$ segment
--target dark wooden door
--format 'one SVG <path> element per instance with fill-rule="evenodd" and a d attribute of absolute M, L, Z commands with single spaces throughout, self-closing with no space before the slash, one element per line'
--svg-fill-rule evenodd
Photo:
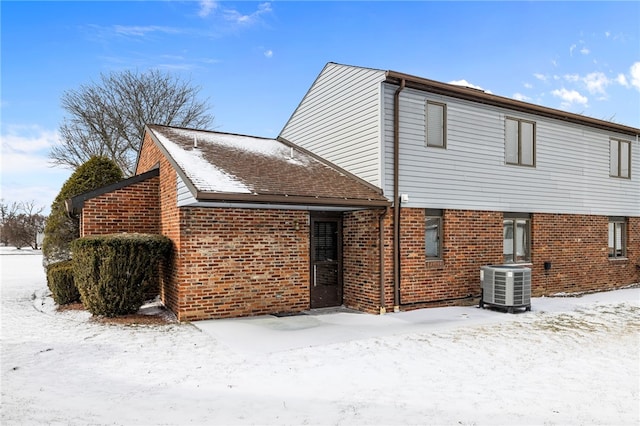
<path fill-rule="evenodd" d="M 343 305 L 342 268 L 342 226 L 340 218 L 311 218 L 311 271 L 310 302 L 311 308 L 319 308 Z"/>

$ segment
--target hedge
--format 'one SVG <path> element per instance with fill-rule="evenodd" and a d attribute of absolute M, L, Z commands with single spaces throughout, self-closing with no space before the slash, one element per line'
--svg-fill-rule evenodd
<path fill-rule="evenodd" d="M 93 314 L 111 317 L 135 313 L 143 303 L 157 281 L 158 267 L 160 262 L 167 261 L 172 245 L 171 240 L 161 235 L 141 234 L 110 234 L 84 237 L 76 240 L 71 243 L 75 281 L 86 309 Z"/>
<path fill-rule="evenodd" d="M 59 305 L 64 305 L 80 301 L 80 295 L 74 281 L 73 268 L 72 261 L 63 261 L 52 264 L 47 267 L 47 284 L 52 294 L 54 301 Z"/>

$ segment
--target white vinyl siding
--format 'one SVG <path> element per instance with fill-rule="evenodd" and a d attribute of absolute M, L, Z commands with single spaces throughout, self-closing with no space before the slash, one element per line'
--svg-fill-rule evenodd
<path fill-rule="evenodd" d="M 640 216 L 639 187 L 638 174 L 630 173 L 630 179 L 610 179 L 609 139 L 624 139 L 624 135 L 529 114 L 518 113 L 518 118 L 535 124 L 535 167 L 515 167 L 508 165 L 505 156 L 505 118 L 515 116 L 514 111 L 406 88 L 400 94 L 400 174 L 399 192 L 410 195 L 406 207 L 497 211 Z M 398 86 L 384 83 L 383 88 L 384 104 L 384 190 L 387 197 L 393 200 L 393 95 Z M 424 143 L 425 109 L 427 100 L 447 104 L 447 150 L 428 149 Z M 631 170 L 639 168 L 638 144 L 630 144 Z"/>
<path fill-rule="evenodd" d="M 376 186 L 381 186 L 381 111 L 380 83 L 385 77 L 385 71 L 329 63 L 322 71 L 281 132 L 280 136 L 330 161 Z"/>
<path fill-rule="evenodd" d="M 177 200 L 177 206 L 180 207 L 191 205 L 198 203 L 193 193 L 189 189 L 181 177 L 176 172 L 176 178 Z"/>

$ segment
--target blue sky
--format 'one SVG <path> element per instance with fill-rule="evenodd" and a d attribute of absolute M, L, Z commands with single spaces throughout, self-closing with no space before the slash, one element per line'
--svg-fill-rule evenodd
<path fill-rule="evenodd" d="M 464 82 L 492 93 L 640 128 L 640 2 L 315 2 L 287 1 L 260 2 L 168 1 L 61 2 L 1 1 L 1 43 L 0 135 L 2 139 L 2 198 L 6 201 L 33 201 L 47 209 L 72 171 L 49 166 L 46 153 L 57 140 L 57 130 L 65 115 L 59 104 L 63 92 L 98 80 L 101 72 L 158 69 L 172 72 L 202 88 L 201 95 L 211 101 L 215 130 L 275 138 L 327 61 L 397 71 L 445 82 Z"/>

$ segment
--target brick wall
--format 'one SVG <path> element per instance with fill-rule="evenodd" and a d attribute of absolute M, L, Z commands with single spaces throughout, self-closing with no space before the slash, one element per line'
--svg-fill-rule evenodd
<path fill-rule="evenodd" d="M 179 254 L 181 242 L 180 237 L 180 211 L 177 206 L 177 192 L 176 171 L 147 134 L 142 144 L 137 167 L 136 174 L 143 173 L 159 166 L 159 177 L 160 181 L 159 192 L 159 210 L 160 220 L 159 233 L 170 238 L 174 244 L 172 255 L 167 264 L 161 265 L 160 278 L 160 296 L 166 306 L 174 312 L 178 312 L 179 306 L 179 283 L 183 280 L 180 266 L 181 260 Z"/>
<path fill-rule="evenodd" d="M 417 307 L 446 305 L 456 303 L 455 299 L 480 294 L 479 272 L 482 265 L 502 263 L 502 212 L 446 210 L 443 213 L 442 260 L 427 260 L 425 253 L 425 216 L 424 209 L 403 208 L 401 215 L 401 277 L 400 294 L 401 304 L 413 304 Z"/>
<path fill-rule="evenodd" d="M 532 220 L 532 243 L 533 283 L 532 294 L 535 296 L 565 292 L 570 293 L 609 289 L 640 282 L 637 266 L 640 262 L 640 233 L 639 226 L 640 218 L 630 218 L 628 224 L 627 259 L 608 259 L 608 216 L 584 215 L 534 214 Z M 544 270 L 544 261 L 552 262 L 550 271 Z"/>
<path fill-rule="evenodd" d="M 299 312 L 309 308 L 309 244 L 308 213 L 304 211 L 187 207 L 180 209 L 182 229 L 180 251 L 180 288 L 178 316 L 181 321 L 214 318 L 220 318 L 283 312 Z"/>
<path fill-rule="evenodd" d="M 86 201 L 82 210 L 81 225 L 81 236 L 100 234 L 119 233 L 123 232 L 158 233 L 160 224 L 159 217 L 159 177 L 156 176 L 96 197 Z"/>
<path fill-rule="evenodd" d="M 452 303 L 456 301 L 438 303 L 442 299 L 463 297 L 469 294 L 478 295 L 480 291 L 479 270 L 482 265 L 503 263 L 503 214 L 498 212 L 445 210 L 443 214 L 443 260 L 426 261 L 424 244 L 425 220 L 423 209 L 403 208 L 401 219 L 401 301 L 404 309 L 417 308 Z M 640 218 L 630 218 L 628 223 L 627 258 L 623 260 L 612 260 L 608 258 L 608 216 L 577 215 L 533 214 L 531 222 L 532 230 L 532 296 L 612 289 L 639 282 L 638 265 L 640 265 Z M 552 262 L 551 270 L 544 272 L 544 261 Z"/>
<path fill-rule="evenodd" d="M 382 212 L 377 210 L 348 212 L 343 215 L 343 283 L 344 289 L 343 293 L 344 305 L 351 308 L 367 312 L 378 313 L 380 306 L 380 268 L 379 218 Z"/>

